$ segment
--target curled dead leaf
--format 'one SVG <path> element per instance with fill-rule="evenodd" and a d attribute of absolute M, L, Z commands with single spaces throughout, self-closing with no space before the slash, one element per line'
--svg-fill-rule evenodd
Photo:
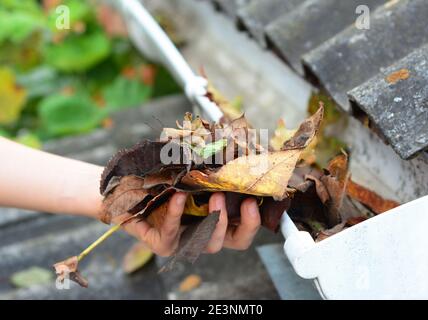
<path fill-rule="evenodd" d="M 348 195 L 352 198 L 357 200 L 367 206 L 373 211 L 377 214 L 379 214 L 399 206 L 399 203 L 395 201 L 383 198 L 374 192 L 350 180 L 348 183 L 346 191 Z"/>
<path fill-rule="evenodd" d="M 114 181 L 114 188 L 111 188 L 111 182 L 105 190 L 109 192 L 103 201 L 102 208 L 102 213 L 100 220 L 105 223 L 110 224 L 112 218 L 127 213 L 146 198 L 149 196 L 148 190 L 144 188 L 144 179 L 136 176 L 131 175 L 120 178 L 118 182 L 116 177 L 110 181 Z"/>
<path fill-rule="evenodd" d="M 53 265 L 55 272 L 57 276 L 57 281 L 64 284 L 65 279 L 69 279 L 77 283 L 81 286 L 87 288 L 88 286 L 88 281 L 81 276 L 78 270 L 78 263 L 79 261 L 77 255 L 60 262 Z"/>

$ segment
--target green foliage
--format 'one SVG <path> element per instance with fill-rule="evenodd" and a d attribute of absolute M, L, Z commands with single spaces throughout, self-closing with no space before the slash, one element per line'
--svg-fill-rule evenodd
<path fill-rule="evenodd" d="M 34 32 L 43 28 L 44 24 L 43 17 L 37 15 L 30 12 L 10 12 L 6 10 L 0 10 L 0 43 L 8 40 L 14 43 L 20 43 L 26 39 L 30 35 Z"/>
<path fill-rule="evenodd" d="M 148 86 L 137 80 L 131 79 L 127 79 L 122 76 L 119 76 L 108 86 L 103 90 L 103 96 L 110 111 L 111 110 L 116 110 L 122 108 L 130 107 L 139 106 L 150 98 L 152 88 Z"/>
<path fill-rule="evenodd" d="M 28 288 L 35 285 L 40 285 L 47 284 L 52 282 L 52 273 L 48 270 L 38 267 L 33 267 L 17 272 L 12 275 L 10 280 L 13 285 L 19 288 Z"/>
<path fill-rule="evenodd" d="M 70 35 L 62 42 L 58 44 L 51 43 L 45 46 L 44 51 L 45 62 L 64 72 L 82 72 L 89 69 L 104 59 L 109 55 L 111 47 L 110 41 L 105 34 L 100 31 L 96 31 L 91 33 L 83 35 Z"/>
<path fill-rule="evenodd" d="M 66 77 L 59 77 L 58 72 L 51 67 L 43 65 L 34 68 L 29 72 L 21 75 L 17 77 L 17 82 L 22 86 L 26 88 L 27 92 L 28 98 L 34 98 L 46 96 L 56 92 L 70 82 L 70 78 Z"/>
<path fill-rule="evenodd" d="M 153 97 L 157 97 L 174 94 L 179 92 L 182 90 L 173 78 L 164 67 L 159 67 L 157 68 L 157 72 L 153 88 Z"/>
<path fill-rule="evenodd" d="M 62 0 L 59 4 L 68 6 L 70 29 L 57 28 L 57 20 L 63 12 L 55 7 L 48 9 L 42 6 L 43 1 L 31 0 L 0 0 L 0 134 L 30 146 L 38 148 L 44 140 L 66 135 L 78 134 L 89 131 L 100 126 L 104 118 L 122 108 L 139 106 L 151 98 L 175 93 L 181 90 L 163 67 L 150 65 L 133 46 L 130 40 L 123 34 L 114 34 L 106 29 L 111 21 L 117 21 L 113 10 L 104 10 L 102 18 L 97 11 L 100 5 L 91 1 L 77 0 Z M 152 73 L 147 74 L 142 71 L 151 68 Z"/>
<path fill-rule="evenodd" d="M 8 9 L 12 9 L 31 12 L 40 12 L 41 9 L 36 0 L 0 0 L 0 8 Z"/>
<path fill-rule="evenodd" d="M 42 100 L 39 106 L 39 116 L 47 133 L 52 136 L 58 136 L 70 134 L 74 134 L 87 132 L 98 126 L 107 113 L 98 107 L 87 97 L 83 95 L 66 96 L 62 95 L 52 95 Z"/>
<path fill-rule="evenodd" d="M 210 143 L 202 147 L 198 147 L 190 146 L 194 152 L 198 154 L 200 156 L 205 159 L 214 155 L 218 152 L 223 149 L 227 146 L 227 139 L 221 139 L 211 143 Z"/>
<path fill-rule="evenodd" d="M 39 149 L 42 147 L 42 143 L 40 139 L 36 134 L 32 133 L 28 133 L 20 135 L 14 140 L 24 145 L 35 149 Z"/>

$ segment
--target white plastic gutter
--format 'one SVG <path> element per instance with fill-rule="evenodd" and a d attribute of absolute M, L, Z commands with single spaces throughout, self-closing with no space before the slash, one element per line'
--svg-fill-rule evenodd
<path fill-rule="evenodd" d="M 148 58 L 165 66 L 170 72 L 174 78 L 183 89 L 187 97 L 195 106 L 200 108 L 203 114 L 212 121 L 217 121 L 222 117 L 222 113 L 216 104 L 212 102 L 205 96 L 207 92 L 207 81 L 202 77 L 196 76 L 181 54 L 169 38 L 150 14 L 138 0 L 118 0 L 120 8 L 125 18 L 129 33 L 132 40 L 139 50 Z"/>

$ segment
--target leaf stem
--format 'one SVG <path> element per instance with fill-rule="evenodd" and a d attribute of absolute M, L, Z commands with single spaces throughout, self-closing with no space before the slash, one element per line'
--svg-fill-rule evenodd
<path fill-rule="evenodd" d="M 78 260 L 79 262 L 87 255 L 96 247 L 115 232 L 120 229 L 120 228 L 122 224 L 117 224 L 109 229 L 102 235 L 90 245 L 83 251 L 78 255 Z"/>

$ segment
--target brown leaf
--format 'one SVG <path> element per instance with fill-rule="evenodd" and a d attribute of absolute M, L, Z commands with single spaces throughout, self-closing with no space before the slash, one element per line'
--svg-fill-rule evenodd
<path fill-rule="evenodd" d="M 179 287 L 179 291 L 184 293 L 187 292 L 191 291 L 196 288 L 199 287 L 202 282 L 202 278 L 198 275 L 193 274 L 188 276 L 180 283 Z"/>
<path fill-rule="evenodd" d="M 206 247 L 214 231 L 219 220 L 220 211 L 214 211 L 200 221 L 187 227 L 181 236 L 178 247 L 170 260 L 158 271 L 161 272 L 168 271 L 172 269 L 177 261 L 183 260 L 194 263 Z"/>
<path fill-rule="evenodd" d="M 153 227 L 154 227 L 159 230 L 163 224 L 166 215 L 168 211 L 168 202 L 164 202 L 164 203 L 152 211 L 152 212 L 146 219 L 147 222 Z"/>
<path fill-rule="evenodd" d="M 277 128 L 276 128 L 273 136 L 270 141 L 270 145 L 274 151 L 278 151 L 281 150 L 285 142 L 289 141 L 294 135 L 296 132 L 296 130 L 291 130 L 286 128 L 285 121 L 282 119 L 280 119 L 277 124 Z"/>
<path fill-rule="evenodd" d="M 348 195 L 352 198 L 357 200 L 367 206 L 377 214 L 379 214 L 399 206 L 400 205 L 396 201 L 385 199 L 380 196 L 374 192 L 350 180 L 347 185 L 346 191 Z"/>
<path fill-rule="evenodd" d="M 179 159 L 171 159 L 172 164 L 165 165 L 161 160 L 161 149 L 169 142 L 157 142 L 146 140 L 144 140 L 131 148 L 118 151 L 108 163 L 102 174 L 100 185 L 100 193 L 103 194 L 111 178 L 115 176 L 120 177 L 131 175 L 143 177 L 148 174 L 158 172 L 162 169 L 174 168 L 178 170 L 185 168 L 188 161 L 182 147 L 170 141 L 168 146 L 172 148 L 172 149 L 177 148 L 177 152 L 172 152 L 173 155 L 179 157 Z"/>
<path fill-rule="evenodd" d="M 308 174 L 307 176 L 306 174 L 306 179 L 314 182 L 317 194 L 322 203 L 325 204 L 330 200 L 330 196 L 328 191 L 326 187 L 318 178 Z"/>
<path fill-rule="evenodd" d="M 115 189 L 120 183 L 120 177 L 114 176 L 110 179 L 110 180 L 107 186 L 102 195 L 105 197 Z"/>
<path fill-rule="evenodd" d="M 261 225 L 274 232 L 278 232 L 280 220 L 284 211 L 288 209 L 290 204 L 290 199 L 286 198 L 280 201 L 276 201 L 271 197 L 258 197 L 257 200 L 259 206 L 259 210 L 261 218 Z M 236 226 L 239 225 L 241 218 L 241 214 L 240 210 L 242 202 L 250 196 L 244 194 L 232 192 L 225 192 L 226 208 L 228 215 L 228 224 Z"/>
<path fill-rule="evenodd" d="M 328 215 L 328 223 L 331 227 L 341 222 L 341 212 L 343 203 L 346 196 L 346 186 L 348 182 L 350 176 L 348 170 L 348 159 L 346 154 L 341 154 L 330 161 L 327 169 L 329 174 L 321 177 L 320 180 L 325 188 L 327 189 L 329 196 L 329 200 L 325 203 L 328 209 L 327 211 Z M 318 186 L 321 187 L 320 183 Z"/>
<path fill-rule="evenodd" d="M 287 211 L 293 221 L 303 224 L 308 225 L 310 221 L 316 221 L 322 224 L 326 225 L 328 224 L 326 216 L 327 209 L 320 199 L 316 190 L 315 184 L 311 181 L 313 185 L 303 192 L 299 191 L 294 193 L 291 199 L 291 203 L 289 208 Z"/>
<path fill-rule="evenodd" d="M 282 150 L 304 149 L 309 145 L 317 133 L 321 124 L 323 117 L 324 111 L 324 107 L 322 102 L 320 102 L 320 106 L 316 113 L 315 113 L 301 124 L 296 132 L 293 137 L 284 143 Z"/>
<path fill-rule="evenodd" d="M 318 242 L 323 240 L 329 237 L 346 229 L 346 223 L 344 222 L 339 224 L 338 224 L 333 227 L 329 229 L 324 230 L 319 233 L 315 240 L 315 242 Z"/>
<path fill-rule="evenodd" d="M 361 216 L 357 217 L 352 217 L 350 218 L 346 221 L 339 224 L 338 224 L 332 228 L 320 231 L 317 236 L 315 241 L 318 242 L 327 238 L 344 230 L 348 228 L 364 221 L 367 220 L 367 217 Z"/>
<path fill-rule="evenodd" d="M 248 195 L 243 194 L 234 192 L 224 192 L 225 196 L 226 210 L 228 214 L 228 224 L 231 225 L 235 225 L 235 226 L 239 225 L 241 216 L 240 210 L 242 202 L 243 201 L 247 198 L 248 198 Z"/>
<path fill-rule="evenodd" d="M 162 170 L 159 172 L 157 172 L 150 174 L 145 175 L 144 180 L 144 186 L 142 186 L 146 189 L 149 189 L 159 185 L 174 185 L 175 182 L 179 174 L 180 173 L 174 170 Z"/>
<path fill-rule="evenodd" d="M 133 208 L 129 211 L 133 216 L 135 218 L 143 219 L 148 217 L 153 211 L 164 203 L 168 201 L 171 196 L 176 192 L 176 189 L 172 187 L 168 187 L 157 194 L 153 197 L 147 202 L 143 200 L 140 204 L 138 204 Z"/>
<path fill-rule="evenodd" d="M 153 253 L 144 243 L 136 242 L 125 255 L 122 263 L 125 273 L 129 274 L 134 272 L 140 269 L 145 265 L 153 258 Z"/>
<path fill-rule="evenodd" d="M 78 267 L 78 259 L 77 255 L 67 259 L 61 262 L 59 262 L 53 265 L 59 282 L 63 283 L 67 276 L 71 280 L 77 283 L 84 288 L 88 287 L 88 281 L 79 274 Z"/>
<path fill-rule="evenodd" d="M 150 194 L 144 187 L 144 179 L 136 176 L 130 175 L 121 178 L 118 185 L 104 198 L 102 206 L 102 212 L 101 221 L 109 224 L 114 217 L 127 213 L 146 198 Z"/>
<path fill-rule="evenodd" d="M 268 197 L 264 197 L 259 209 L 261 216 L 261 224 L 265 227 L 274 232 L 278 232 L 279 228 L 280 221 L 284 211 L 290 207 L 290 202 L 291 202 L 289 198 L 284 198 L 286 199 L 280 201 L 276 201 L 272 198 Z"/>
<path fill-rule="evenodd" d="M 307 179 L 307 175 L 315 178 L 318 179 L 322 176 L 322 172 L 310 166 L 306 165 L 305 165 L 303 166 L 296 167 L 288 183 L 289 188 L 294 189 L 301 192 L 304 192 L 314 185 L 313 181 Z"/>

